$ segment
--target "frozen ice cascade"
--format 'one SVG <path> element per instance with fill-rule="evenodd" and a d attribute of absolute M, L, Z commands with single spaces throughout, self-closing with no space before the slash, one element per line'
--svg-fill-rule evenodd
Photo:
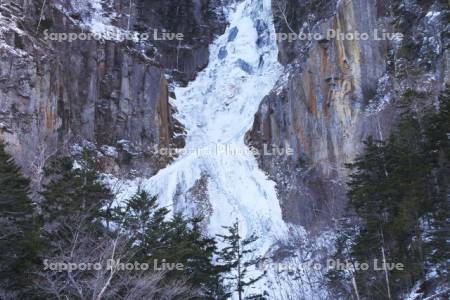
<path fill-rule="evenodd" d="M 282 219 L 281 208 L 276 194 L 275 185 L 258 166 L 257 161 L 244 142 L 244 136 L 251 126 L 256 112 L 261 101 L 272 89 L 284 70 L 277 60 L 278 49 L 276 44 L 270 0 L 244 0 L 227 8 L 229 25 L 223 35 L 217 38 L 210 47 L 209 64 L 187 87 L 175 87 L 176 99 L 170 99 L 178 111 L 176 117 L 186 128 L 186 145 L 183 153 L 168 166 L 150 178 L 123 182 L 118 193 L 118 200 L 127 199 L 139 187 L 158 197 L 160 204 L 176 212 L 182 212 L 188 215 L 195 214 L 197 209 L 188 192 L 202 176 L 206 176 L 208 196 L 211 207 L 207 230 L 211 234 L 224 232 L 222 226 L 230 226 L 237 218 L 240 224 L 241 234 L 245 236 L 255 232 L 260 238 L 256 247 L 260 256 L 266 254 L 277 240 L 285 238 L 289 229 Z M 229 151 L 218 150 L 218 145 L 226 146 Z M 268 285 L 266 281 L 259 284 L 261 289 Z"/>

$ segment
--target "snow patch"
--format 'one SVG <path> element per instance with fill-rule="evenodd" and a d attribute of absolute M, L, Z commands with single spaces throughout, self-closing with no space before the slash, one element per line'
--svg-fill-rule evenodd
<path fill-rule="evenodd" d="M 430 11 L 426 14 L 427 15 L 425 16 L 431 20 L 437 18 L 439 15 L 440 17 L 441 12 L 437 11 Z"/>
<path fill-rule="evenodd" d="M 379 78 L 377 85 L 377 92 L 375 97 L 369 101 L 369 105 L 368 105 L 366 113 L 369 115 L 373 115 L 378 113 L 382 111 L 391 103 L 392 97 L 390 84 L 392 83 L 388 74 L 384 74 L 383 76 Z M 382 95 L 382 97 L 379 96 Z"/>
<path fill-rule="evenodd" d="M 67 3 L 62 1 L 54 4 L 56 8 L 69 17 L 74 23 L 78 23 L 80 27 L 94 34 L 101 36 L 103 40 L 116 41 L 123 41 L 123 36 L 132 37 L 135 42 L 139 41 L 138 37 L 138 32 L 129 30 L 113 25 L 114 20 L 118 17 L 117 13 L 112 11 L 113 5 L 113 0 L 81 0 L 79 1 L 74 1 Z M 75 20 L 70 16 L 74 13 L 79 14 L 81 18 L 81 21 Z"/>
<path fill-rule="evenodd" d="M 103 145 L 100 150 L 101 150 L 102 154 L 104 154 L 104 155 L 117 158 L 118 156 L 118 152 L 116 148 L 112 146 L 104 145 Z"/>

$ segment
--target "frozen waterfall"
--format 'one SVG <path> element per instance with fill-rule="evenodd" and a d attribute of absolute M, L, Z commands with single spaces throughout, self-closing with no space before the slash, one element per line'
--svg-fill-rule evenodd
<path fill-rule="evenodd" d="M 257 247 L 260 255 L 264 255 L 277 240 L 287 235 L 287 227 L 283 220 L 280 206 L 274 184 L 258 166 L 257 161 L 244 142 L 244 136 L 251 126 L 256 112 L 261 101 L 271 90 L 282 73 L 282 67 L 277 60 L 278 53 L 272 17 L 270 0 L 246 0 L 227 8 L 229 25 L 223 35 L 217 38 L 210 48 L 209 64 L 187 87 L 175 87 L 176 99 L 172 99 L 172 103 L 178 110 L 176 117 L 185 127 L 187 133 L 185 150 L 176 160 L 149 179 L 139 179 L 139 186 L 152 194 L 157 195 L 161 205 L 169 206 L 174 211 L 195 215 L 197 209 L 188 192 L 203 175 L 207 178 L 207 193 L 211 210 L 208 225 L 208 232 L 213 234 L 222 232 L 222 226 L 228 226 L 238 218 L 244 236 L 255 232 L 260 238 Z M 137 181 L 127 183 L 128 188 L 121 191 L 119 198 L 126 198 L 137 190 Z"/>

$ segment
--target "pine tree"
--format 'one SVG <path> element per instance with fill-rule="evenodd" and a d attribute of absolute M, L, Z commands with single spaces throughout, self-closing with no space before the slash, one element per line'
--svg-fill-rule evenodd
<path fill-rule="evenodd" d="M 405 271 L 395 270 L 383 272 L 371 271 L 363 271 L 357 272 L 357 283 L 361 288 L 363 294 L 370 295 L 377 299 L 392 298 L 394 289 L 399 294 L 411 288 L 410 282 L 414 282 L 423 275 L 423 267 L 422 260 L 423 252 L 422 231 L 420 225 L 420 220 L 426 201 L 427 184 L 425 179 L 427 170 L 423 163 L 423 157 L 418 143 L 421 139 L 417 121 L 412 115 L 405 115 L 392 136 L 387 142 L 378 142 L 368 138 L 364 154 L 349 167 L 353 170 L 349 184 L 349 206 L 355 210 L 362 223 L 361 229 L 355 239 L 355 243 L 352 247 L 352 254 L 355 260 L 373 265 L 374 260 L 390 262 L 402 262 L 405 266 Z"/>
<path fill-rule="evenodd" d="M 103 255 L 109 252 L 110 245 L 113 244 L 112 230 L 108 230 L 106 224 L 111 218 L 105 209 L 113 198 L 109 189 L 99 181 L 99 176 L 92 163 L 88 160 L 75 163 L 71 157 L 64 157 L 51 162 L 45 171 L 48 182 L 44 185 L 42 191 L 41 211 L 44 224 L 43 233 L 46 244 L 46 248 L 42 258 L 50 262 L 65 263 L 93 263 L 104 259 Z M 89 294 L 94 294 L 96 275 L 99 285 L 103 274 L 98 274 L 93 271 L 67 272 L 54 272 L 50 271 L 42 272 L 42 267 L 36 270 L 37 277 L 34 282 L 35 289 L 41 293 L 47 298 L 52 298 L 56 293 L 60 299 L 84 299 Z M 56 286 L 65 287 L 60 290 L 56 290 Z"/>
<path fill-rule="evenodd" d="M 236 221 L 232 226 L 224 227 L 228 231 L 228 235 L 218 235 L 218 236 L 226 246 L 221 249 L 218 253 L 219 258 L 218 261 L 221 265 L 224 271 L 229 275 L 224 278 L 232 282 L 233 291 L 238 293 L 238 298 L 243 300 L 243 294 L 246 288 L 251 286 L 265 276 L 265 271 L 255 277 L 249 277 L 249 271 L 253 269 L 257 271 L 257 266 L 261 260 L 261 257 L 251 257 L 256 249 L 250 247 L 251 245 L 258 240 L 258 237 L 254 234 L 247 238 L 243 239 L 239 233 L 239 223 L 237 219 Z M 264 295 L 253 295 L 252 297 L 261 299 Z"/>
<path fill-rule="evenodd" d="M 393 214 L 393 204 L 394 202 L 389 180 L 390 173 L 385 142 L 375 141 L 370 137 L 365 143 L 365 147 L 364 154 L 356 160 L 353 164 L 348 166 L 353 170 L 349 184 L 350 189 L 348 194 L 349 200 L 349 206 L 354 209 L 359 218 L 362 220 L 362 225 L 358 235 L 354 239 L 351 251 L 351 260 L 372 265 L 373 259 L 380 259 L 381 250 L 386 247 L 387 225 L 388 221 Z M 362 295 L 372 293 L 378 295 L 372 295 L 375 299 L 388 298 L 387 289 L 382 274 L 369 271 L 359 272 L 355 270 L 356 283 Z"/>
<path fill-rule="evenodd" d="M 450 249 L 448 245 L 450 222 L 450 136 L 450 86 L 447 86 L 439 98 L 439 112 L 435 114 L 430 114 L 426 131 L 427 140 L 424 151 L 427 155 L 428 162 L 431 166 L 431 179 L 430 186 L 432 186 L 431 195 L 432 201 L 428 214 L 430 221 L 430 229 L 428 233 L 427 252 L 430 253 L 428 263 L 442 276 L 444 280 L 448 281 L 450 276 L 448 266 L 448 261 L 450 261 Z"/>
<path fill-rule="evenodd" d="M 130 245 L 138 245 L 138 251 L 135 256 L 138 258 L 145 258 L 153 254 L 148 250 L 159 248 L 165 233 L 167 230 L 167 223 L 165 219 L 170 210 L 163 208 L 159 208 L 158 206 L 156 197 L 150 197 L 148 193 L 144 191 L 140 191 L 126 202 L 124 211 L 118 211 L 115 218 L 118 223 L 128 233 Z"/>
<path fill-rule="evenodd" d="M 354 216 L 347 216 L 338 221 L 336 232 L 337 237 L 335 243 L 336 253 L 330 258 L 335 262 L 349 263 L 353 268 L 346 269 L 334 268 L 329 269 L 327 273 L 325 274 L 329 288 L 334 292 L 333 294 L 339 299 L 360 299 L 360 288 L 357 281 L 355 269 L 355 261 L 352 250 L 355 240 L 359 233 L 358 225 L 354 223 Z"/>
<path fill-rule="evenodd" d="M 166 257 L 171 261 L 182 263 L 184 267 L 184 275 L 188 277 L 193 286 L 197 287 L 204 291 L 205 295 L 211 299 L 215 299 L 223 294 L 221 279 L 220 274 L 220 269 L 213 264 L 213 256 L 217 249 L 215 240 L 203 234 L 200 228 L 201 218 L 186 219 L 181 214 L 177 214 L 169 221 L 167 234 L 165 237 L 165 245 L 162 252 L 156 254 L 160 257 Z"/>
<path fill-rule="evenodd" d="M 71 241 L 76 233 L 74 227 L 78 233 L 84 230 L 97 232 L 100 238 L 106 229 L 104 223 L 110 219 L 105 208 L 112 199 L 112 195 L 109 189 L 100 182 L 98 174 L 90 162 L 85 162 L 80 167 L 74 168 L 74 162 L 71 158 L 65 157 L 52 163 L 50 167 L 46 169 L 46 175 L 52 179 L 49 183 L 45 185 L 41 193 L 43 200 L 41 205 L 44 222 L 45 235 L 51 247 L 52 241 L 59 243 L 63 241 Z"/>
<path fill-rule="evenodd" d="M 375 141 L 369 136 L 364 152 L 349 167 L 352 171 L 348 185 L 349 209 L 356 213 L 355 223 L 360 224 L 358 232 L 353 239 L 350 250 L 343 254 L 340 243 L 346 233 L 339 235 L 336 255 L 341 257 L 350 255 L 350 260 L 370 263 L 375 259 L 390 262 L 400 262 L 405 266 L 405 270 L 396 270 L 377 272 L 372 270 L 356 272 L 356 283 L 362 298 L 368 297 L 372 299 L 393 299 L 409 291 L 419 279 L 424 279 L 430 268 L 438 271 L 441 277 L 448 278 L 448 271 L 445 266 L 450 258 L 448 247 L 449 210 L 450 146 L 449 132 L 450 128 L 450 113 L 449 88 L 440 97 L 439 112 L 429 109 L 419 113 L 408 104 L 387 141 Z M 332 280 L 347 279 L 335 271 L 328 274 Z M 411 92 L 405 97 L 410 101 Z"/>
<path fill-rule="evenodd" d="M 183 265 L 183 270 L 173 270 L 167 273 L 166 281 L 174 281 L 178 279 L 188 278 L 188 282 L 193 288 L 200 289 L 206 299 L 220 299 L 224 292 L 220 277 L 220 270 L 213 263 L 213 256 L 216 250 L 216 244 L 215 240 L 204 235 L 200 228 L 201 218 L 188 219 L 178 213 L 169 220 L 166 220 L 169 212 L 166 208 L 159 208 L 156 197 L 151 197 L 144 191 L 140 191 L 128 201 L 124 211 L 117 214 L 125 231 L 129 237 L 130 243 L 136 253 L 136 259 L 153 265 L 154 261 L 172 263 L 178 263 Z"/>
<path fill-rule="evenodd" d="M 29 196 L 30 188 L 29 189 L 30 181 L 21 175 L 19 167 L 14 162 L 10 155 L 6 153 L 4 145 L 0 143 L 0 254 L 0 287 L 10 291 L 19 291 L 29 284 L 29 276 L 27 273 L 32 265 L 38 263 L 38 252 L 41 246 L 40 238 L 39 223 L 36 216 L 34 205 Z"/>

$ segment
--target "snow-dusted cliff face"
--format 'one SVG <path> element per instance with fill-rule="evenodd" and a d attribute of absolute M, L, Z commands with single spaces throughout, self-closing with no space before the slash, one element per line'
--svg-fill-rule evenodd
<path fill-rule="evenodd" d="M 295 151 L 293 156 L 266 156 L 259 159 L 260 165 L 276 181 L 285 220 L 315 229 L 333 225 L 333 220 L 345 211 L 347 171 L 346 163 L 352 162 L 361 150 L 363 141 L 369 134 L 378 139 L 386 139 L 400 112 L 398 102 L 409 88 L 427 95 L 426 100 L 417 98 L 411 107 L 420 107 L 436 104 L 438 96 L 450 79 L 449 75 L 448 2 L 439 0 L 433 1 L 400 0 L 396 1 L 369 0 L 321 1 L 273 0 L 276 32 L 289 34 L 293 32 L 314 35 L 321 34 L 323 39 L 284 39 L 279 42 L 280 61 L 285 67 L 286 79 L 281 82 L 280 88 L 271 92 L 263 101 L 256 115 L 252 129 L 247 136 L 247 143 L 262 150 L 262 143 L 280 147 L 288 144 Z M 349 38 L 329 38 L 326 33 L 331 30 L 351 37 Z M 383 38 L 381 32 L 401 34 L 402 38 Z M 369 38 L 355 38 L 358 33 L 368 34 Z"/>
<path fill-rule="evenodd" d="M 0 138 L 7 142 L 9 151 L 14 154 L 16 160 L 37 185 L 43 176 L 42 169 L 47 161 L 58 155 L 72 153 L 81 147 L 87 147 L 96 153 L 102 169 L 117 176 L 126 176 L 130 174 L 153 175 L 168 162 L 167 157 L 153 155 L 152 146 L 167 147 L 172 144 L 183 144 L 182 139 L 173 138 L 173 134 L 180 131 L 177 121 L 172 118 L 173 110 L 169 103 L 171 81 L 186 82 L 208 63 L 208 48 L 214 37 L 225 29 L 225 21 L 222 9 L 222 1 L 199 2 L 194 6 L 184 1 L 103 0 L 91 1 L 35 1 L 7 0 L 0 3 Z M 50 33 L 102 33 L 107 30 L 122 33 L 128 30 L 153 34 L 155 29 L 183 34 L 183 40 L 156 40 L 152 38 L 144 42 L 122 41 L 112 38 L 102 42 L 94 39 L 87 40 L 59 41 L 50 38 Z"/>

